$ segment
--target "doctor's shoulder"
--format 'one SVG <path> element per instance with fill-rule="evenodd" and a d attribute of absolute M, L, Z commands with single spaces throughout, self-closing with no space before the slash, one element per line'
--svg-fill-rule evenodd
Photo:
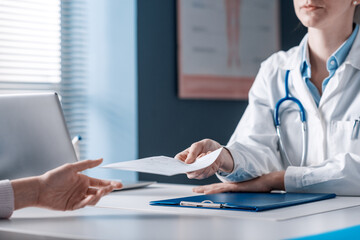
<path fill-rule="evenodd" d="M 300 51 L 300 46 L 296 46 L 286 51 L 281 50 L 273 54 L 261 63 L 261 68 L 265 68 L 268 72 L 266 73 L 271 74 L 274 70 L 275 72 L 279 69 L 284 69 L 288 68 L 285 66 L 293 65 L 294 62 L 298 62 L 299 60 L 299 56 L 301 56 Z"/>
<path fill-rule="evenodd" d="M 289 65 L 293 65 L 297 61 L 299 61 L 300 51 L 299 46 L 297 46 L 292 48 L 287 51 L 279 51 L 273 54 L 261 63 L 259 71 L 256 78 L 255 83 L 260 82 L 257 84 L 273 85 L 279 78 L 279 74 L 284 74 Z M 281 73 L 278 72 L 281 71 Z"/>

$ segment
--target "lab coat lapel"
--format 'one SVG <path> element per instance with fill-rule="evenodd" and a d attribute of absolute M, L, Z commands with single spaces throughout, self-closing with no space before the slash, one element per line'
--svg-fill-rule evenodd
<path fill-rule="evenodd" d="M 292 72 L 292 80 L 293 88 L 292 90 L 293 96 L 300 100 L 304 108 L 306 113 L 307 127 L 308 134 L 307 147 L 307 159 L 305 160 L 311 159 L 312 164 L 319 164 L 325 159 L 326 149 L 326 145 L 324 139 L 324 134 L 322 124 L 322 116 L 320 112 L 308 87 L 302 77 L 300 72 L 300 68 L 295 68 Z"/>
<path fill-rule="evenodd" d="M 335 74 L 330 80 L 325 89 L 321 97 L 319 104 L 319 109 L 323 109 L 324 105 L 329 103 L 329 98 L 330 100 L 335 93 L 340 90 L 341 86 L 339 85 L 344 85 L 346 80 L 348 79 L 343 79 L 345 65 L 341 65 L 337 70 Z M 339 80 L 342 79 L 341 81 Z"/>
<path fill-rule="evenodd" d="M 293 96 L 300 100 L 304 107 L 306 112 L 310 112 L 314 114 L 317 114 L 318 110 L 315 102 L 311 94 L 309 89 L 304 80 L 301 76 L 300 70 L 300 66 L 293 69 L 290 74 L 290 78 L 289 80 L 291 85 L 289 86 L 292 86 L 290 91 L 292 95 Z"/>

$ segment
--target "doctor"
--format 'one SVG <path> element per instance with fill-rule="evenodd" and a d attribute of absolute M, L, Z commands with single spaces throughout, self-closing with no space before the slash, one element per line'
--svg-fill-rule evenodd
<path fill-rule="evenodd" d="M 348 0 L 294 0 L 295 12 L 302 24 L 308 28 L 308 33 L 299 45 L 286 52 L 280 51 L 263 62 L 249 94 L 249 104 L 231 139 L 214 164 L 202 170 L 188 173 L 189 178 L 201 179 L 216 174 L 224 182 L 195 188 L 195 192 L 208 194 L 228 191 L 267 192 L 274 190 L 285 190 L 289 192 L 330 192 L 342 195 L 360 195 L 360 39 L 359 26 L 353 23 L 355 10 L 360 1 Z M 193 144 L 187 149 L 175 156 L 186 163 L 192 163 L 199 157 L 221 147 L 215 140 L 206 139 Z"/>

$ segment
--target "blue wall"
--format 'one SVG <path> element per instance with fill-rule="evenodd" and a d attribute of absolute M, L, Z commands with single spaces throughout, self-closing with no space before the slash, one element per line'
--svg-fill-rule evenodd
<path fill-rule="evenodd" d="M 89 62 L 89 75 L 90 79 L 89 90 L 89 102 L 90 106 L 89 111 L 89 134 L 88 157 L 93 158 L 100 157 L 104 157 L 104 163 L 109 163 L 134 159 L 138 158 L 137 125 L 137 79 L 136 68 L 136 1 L 132 0 L 92 0 L 88 1 L 89 9 L 89 51 L 90 55 Z M 90 172 L 91 175 L 99 177 L 125 180 L 129 181 L 137 179 L 137 174 L 133 172 L 120 171 L 97 168 L 96 170 Z"/>

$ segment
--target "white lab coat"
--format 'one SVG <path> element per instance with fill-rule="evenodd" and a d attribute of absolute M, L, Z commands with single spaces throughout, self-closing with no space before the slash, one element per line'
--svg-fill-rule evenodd
<path fill-rule="evenodd" d="M 286 52 L 280 51 L 263 62 L 249 94 L 249 104 L 227 146 L 233 156 L 235 164 L 234 170 L 230 175 L 217 176 L 223 181 L 231 181 L 236 182 L 245 181 L 274 171 L 285 170 L 285 187 L 287 192 L 302 192 L 335 193 L 341 195 L 360 195 L 360 134 L 356 140 L 351 140 L 351 135 L 355 119 L 360 118 L 360 32 L 359 32 L 346 59 L 329 82 L 317 107 L 311 94 L 300 73 L 301 47 L 307 40 L 306 36 L 300 45 Z M 305 167 L 300 167 L 302 152 L 302 142 L 301 123 L 297 105 L 291 102 L 282 103 L 280 110 L 280 116 L 282 132 L 282 137 L 288 156 L 295 166 L 290 166 L 286 161 L 282 159 L 278 149 L 278 139 L 274 126 L 273 113 L 277 101 L 285 96 L 285 88 L 284 84 L 285 74 L 287 69 L 291 70 L 289 77 L 289 93 L 301 101 L 306 111 L 308 135 L 308 149 Z"/>

